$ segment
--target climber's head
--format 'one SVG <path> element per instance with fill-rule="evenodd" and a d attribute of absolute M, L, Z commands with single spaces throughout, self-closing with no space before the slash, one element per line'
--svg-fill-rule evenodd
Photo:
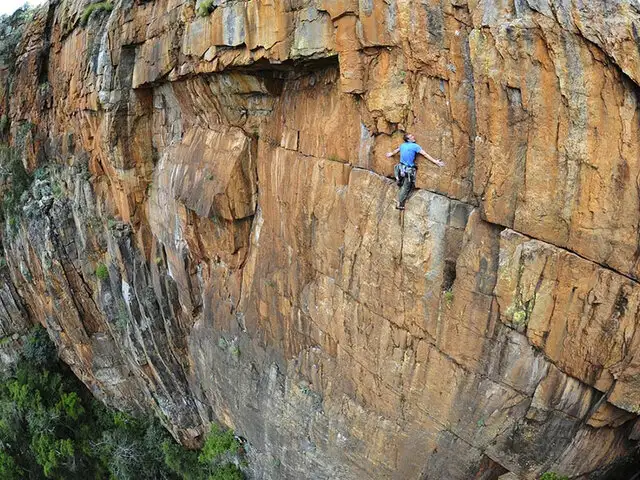
<path fill-rule="evenodd" d="M 414 143 L 415 143 L 416 140 L 414 135 L 409 133 L 405 133 L 403 138 L 405 142 Z"/>

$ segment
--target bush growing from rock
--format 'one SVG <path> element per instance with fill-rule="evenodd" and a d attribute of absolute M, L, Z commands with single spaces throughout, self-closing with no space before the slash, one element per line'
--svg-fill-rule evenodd
<path fill-rule="evenodd" d="M 199 5 L 197 9 L 197 12 L 198 16 L 202 17 L 206 17 L 210 15 L 213 10 L 215 9 L 214 0 L 203 0 Z"/>
<path fill-rule="evenodd" d="M 84 27 L 87 24 L 94 12 L 100 12 L 102 11 L 107 12 L 111 12 L 113 9 L 113 4 L 109 1 L 104 1 L 106 2 L 101 2 L 88 5 L 84 10 L 81 19 L 81 23 Z"/>
<path fill-rule="evenodd" d="M 540 478 L 539 480 L 569 480 L 567 476 L 561 476 L 554 472 L 545 472 Z"/>
<path fill-rule="evenodd" d="M 97 267 L 95 272 L 98 279 L 102 281 L 103 281 L 109 278 L 108 268 L 105 264 L 101 263 Z"/>

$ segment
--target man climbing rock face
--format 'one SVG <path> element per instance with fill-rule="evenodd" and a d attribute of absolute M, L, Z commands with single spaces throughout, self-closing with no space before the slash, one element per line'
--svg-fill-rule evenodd
<path fill-rule="evenodd" d="M 401 187 L 398 196 L 396 208 L 400 210 L 404 210 L 404 204 L 415 184 L 417 168 L 415 162 L 416 153 L 422 155 L 436 165 L 440 167 L 445 166 L 441 160 L 433 158 L 420 147 L 416 142 L 414 135 L 408 133 L 404 135 L 404 142 L 395 150 L 386 154 L 388 158 L 400 152 L 400 163 L 396 164 L 394 168 L 394 172 L 397 184 Z"/>

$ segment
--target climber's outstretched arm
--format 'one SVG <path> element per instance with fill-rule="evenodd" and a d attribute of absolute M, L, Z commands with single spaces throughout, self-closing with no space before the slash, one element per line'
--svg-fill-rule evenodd
<path fill-rule="evenodd" d="M 419 154 L 420 154 L 429 160 L 436 165 L 440 167 L 442 167 L 445 165 L 442 161 L 431 156 L 426 152 L 424 150 L 420 150 Z"/>
<path fill-rule="evenodd" d="M 393 152 L 388 152 L 385 156 L 389 158 L 399 153 L 400 149 L 399 146 L 398 148 L 392 151 Z"/>

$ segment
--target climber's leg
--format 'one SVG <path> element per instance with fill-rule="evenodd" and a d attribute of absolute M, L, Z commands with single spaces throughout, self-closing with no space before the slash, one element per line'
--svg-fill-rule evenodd
<path fill-rule="evenodd" d="M 402 180 L 402 185 L 399 191 L 398 196 L 398 200 L 396 208 L 400 209 L 404 209 L 405 203 L 413 187 L 413 183 L 412 179 L 410 175 L 406 175 Z"/>
<path fill-rule="evenodd" d="M 396 164 L 394 167 L 394 175 L 396 182 L 397 186 L 401 186 L 402 183 L 401 168 L 400 164 Z"/>

